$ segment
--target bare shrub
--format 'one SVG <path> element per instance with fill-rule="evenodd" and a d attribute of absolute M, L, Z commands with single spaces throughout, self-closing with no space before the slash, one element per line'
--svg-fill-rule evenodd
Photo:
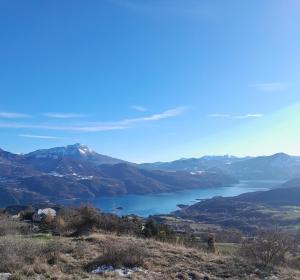
<path fill-rule="evenodd" d="M 53 229 L 58 233 L 63 235 L 67 235 L 71 234 L 76 236 L 86 234 L 96 229 L 101 230 L 107 232 L 115 232 L 118 234 L 128 234 L 138 236 L 142 236 L 142 225 L 141 221 L 137 218 L 133 217 L 119 217 L 113 214 L 103 214 L 98 210 L 88 205 L 84 205 L 77 208 L 64 208 L 60 210 L 57 216 L 53 222 Z"/>
<path fill-rule="evenodd" d="M 91 264 L 92 267 L 96 267 L 100 265 L 110 265 L 116 268 L 125 267 L 129 268 L 136 267 L 140 267 L 144 265 L 144 261 L 148 253 L 145 247 L 138 245 L 134 242 L 128 241 L 124 243 L 118 243 L 112 240 L 105 243 L 103 249 L 103 254 Z"/>
<path fill-rule="evenodd" d="M 52 241 L 52 242 L 47 243 L 41 248 L 41 252 L 42 254 L 46 259 L 47 263 L 51 264 L 52 265 L 58 263 L 59 257 L 62 252 L 63 250 L 64 252 L 64 246 L 60 242 L 56 242 Z"/>
<path fill-rule="evenodd" d="M 256 238 L 249 242 L 245 242 L 242 246 L 240 250 L 241 255 L 249 260 L 253 263 L 257 265 L 261 265 L 267 267 L 271 267 L 285 263 L 287 253 L 293 252 L 295 248 L 295 244 L 294 240 L 288 233 L 277 230 L 268 230 L 259 232 Z"/>
<path fill-rule="evenodd" d="M 78 240 L 80 241 L 77 241 L 75 246 L 73 250 L 73 255 L 76 259 L 80 259 L 84 258 L 84 256 L 86 252 L 87 248 L 86 244 L 82 241 Z"/>
<path fill-rule="evenodd" d="M 150 218 L 151 219 L 147 219 L 142 232 L 144 237 L 148 238 L 152 238 L 156 239 L 160 241 L 172 242 L 175 238 L 174 234 L 172 232 L 168 226 L 164 224 L 158 223 L 154 220 Z"/>
<path fill-rule="evenodd" d="M 77 220 L 73 221 L 76 223 L 77 222 L 76 226 L 80 229 L 91 229 L 99 224 L 100 214 L 100 212 L 96 209 L 88 205 L 85 205 L 78 208 L 78 220 L 76 221 Z"/>
<path fill-rule="evenodd" d="M 81 235 L 89 232 L 98 227 L 100 222 L 100 212 L 96 209 L 88 205 L 84 205 L 76 208 L 65 209 L 59 213 L 54 222 L 55 228 L 61 232 L 73 232 L 74 235 Z"/>
<path fill-rule="evenodd" d="M 50 215 L 42 215 L 41 220 L 41 222 L 39 224 L 39 231 L 45 233 L 52 231 L 54 226 L 54 217 L 53 217 Z"/>
<path fill-rule="evenodd" d="M 215 243 L 215 236 L 212 234 L 210 234 L 207 238 L 207 250 L 212 253 L 215 253 L 216 252 Z"/>

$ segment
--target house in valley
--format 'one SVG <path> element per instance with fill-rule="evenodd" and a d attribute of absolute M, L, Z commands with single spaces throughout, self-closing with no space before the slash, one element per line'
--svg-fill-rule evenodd
<path fill-rule="evenodd" d="M 49 217 L 49 216 L 53 218 L 56 217 L 56 210 L 55 210 L 51 208 L 46 208 L 42 209 L 38 209 L 38 211 L 37 211 L 33 214 L 32 219 L 33 222 L 37 222 L 37 223 L 41 222 L 44 217 Z"/>

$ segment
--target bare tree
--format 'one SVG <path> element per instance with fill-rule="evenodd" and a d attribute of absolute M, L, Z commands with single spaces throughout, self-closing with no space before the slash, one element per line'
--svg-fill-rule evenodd
<path fill-rule="evenodd" d="M 240 251 L 241 255 L 257 265 L 262 265 L 267 267 L 279 265 L 285 262 L 286 253 L 295 251 L 295 242 L 292 236 L 285 232 L 275 229 L 277 230 L 271 230 L 263 231 L 259 232 L 257 236 L 251 241 L 245 242 L 244 243 Z"/>

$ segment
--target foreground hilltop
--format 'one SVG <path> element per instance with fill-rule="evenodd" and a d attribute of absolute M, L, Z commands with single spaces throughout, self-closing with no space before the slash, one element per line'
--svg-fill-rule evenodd
<path fill-rule="evenodd" d="M 140 280 L 180 280 L 184 279 L 189 280 L 220 280 L 224 279 L 239 280 L 257 280 L 262 279 L 269 280 L 273 279 L 288 280 L 297 280 L 300 276 L 300 272 L 296 270 L 292 269 L 277 268 L 272 271 L 265 271 L 257 269 L 246 261 L 227 254 L 217 253 L 210 253 L 203 251 L 182 246 L 178 246 L 153 240 L 145 240 L 127 236 L 121 236 L 102 234 L 92 234 L 92 235 L 71 240 L 63 238 L 59 241 L 64 243 L 64 246 L 70 246 L 75 248 L 74 252 L 68 253 L 61 253 L 58 268 L 49 267 L 48 275 L 53 275 L 58 279 L 114 279 L 118 280 L 127 279 L 127 277 L 122 276 L 116 271 L 98 275 L 89 273 L 85 268 L 91 263 L 95 263 L 95 260 L 101 258 L 101 252 L 108 248 L 103 244 L 110 244 L 112 252 L 117 247 L 125 249 L 126 254 L 138 254 L 143 258 L 144 264 L 142 268 L 131 274 L 129 279 Z"/>
<path fill-rule="evenodd" d="M 136 217 L 118 217 L 113 215 L 103 214 L 85 205 L 80 208 L 60 208 L 55 216 L 49 212 L 41 217 L 40 222 L 31 223 L 27 220 L 33 209 L 29 208 L 21 212 L 18 219 L 0 211 L 0 279 L 11 280 L 36 280 L 57 279 L 66 280 L 95 279 L 176 280 L 218 280 L 225 279 L 240 280 L 256 280 L 260 279 L 271 280 L 297 280 L 300 276 L 296 256 L 292 256 L 289 252 L 297 252 L 291 246 L 276 248 L 275 258 L 270 261 L 263 258 L 254 259 L 248 255 L 244 255 L 241 244 L 232 244 L 216 243 L 211 234 L 205 238 L 197 239 L 188 233 L 178 235 L 162 224 L 157 224 L 150 219 L 146 220 L 141 220 Z M 290 245 L 288 235 L 277 234 L 264 237 L 263 241 L 277 240 L 283 242 L 284 246 Z M 270 246 L 263 249 L 269 252 Z M 290 256 L 287 260 L 284 255 Z M 255 248 L 249 243 L 250 248 Z M 262 251 L 261 247 L 256 252 Z"/>
<path fill-rule="evenodd" d="M 83 145 L 76 144 L 64 147 L 60 147 L 36 151 L 25 155 L 18 155 L 0 150 L 0 204 L 5 205 L 46 201 L 55 201 L 58 199 L 83 199 L 87 200 L 100 196 L 110 196 L 130 194 L 148 194 L 166 192 L 178 191 L 186 189 L 227 186 L 238 181 L 230 176 L 215 170 L 202 173 L 193 173 L 185 171 L 170 172 L 155 170 L 146 170 L 133 163 L 128 162 L 99 154 Z"/>

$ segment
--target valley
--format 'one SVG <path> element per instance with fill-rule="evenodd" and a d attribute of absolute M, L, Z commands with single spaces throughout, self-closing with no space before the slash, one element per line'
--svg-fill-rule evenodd
<path fill-rule="evenodd" d="M 170 170 L 142 164 L 133 163 L 101 155 L 82 145 L 77 144 L 19 155 L 0 150 L 0 209 L 0 247 L 4 248 L 5 261 L 0 262 L 0 269 L 10 276 L 21 275 L 22 279 L 44 275 L 34 257 L 29 263 L 28 258 L 35 254 L 39 255 L 46 273 L 55 277 L 79 279 L 106 279 L 101 276 L 111 279 L 123 279 L 128 272 L 138 279 L 297 279 L 298 275 L 299 249 L 297 245 L 300 239 L 300 180 L 298 176 L 298 158 L 281 154 L 259 158 L 206 157 L 191 161 L 197 164 L 190 167 L 189 160 Z M 292 239 L 295 245 L 282 248 L 283 255 L 279 255 L 280 261 L 267 264 L 263 258 L 253 260 L 246 250 L 265 238 L 273 245 L 277 241 L 287 245 Z M 12 255 L 13 251 L 29 250 L 24 253 Z M 52 255 L 57 256 L 54 270 Z M 55 214 L 38 215 L 44 211 Z M 27 265 L 33 270 L 27 273 Z M 174 260 L 179 265 L 173 266 Z M 9 259 L 13 255 L 16 260 Z M 277 265 L 285 264 L 285 268 Z"/>
<path fill-rule="evenodd" d="M 300 1 L 151 0 L 110 0 L 74 1 L 0 0 L 0 280 L 285 280 L 300 280 L 300 80 Z"/>
<path fill-rule="evenodd" d="M 262 188 L 266 190 L 290 179 L 299 177 L 300 163 L 299 158 L 280 153 L 266 157 L 249 157 L 241 158 L 230 156 L 207 156 L 196 159 L 184 159 L 168 163 L 137 164 L 99 154 L 86 146 L 77 144 L 61 147 L 39 150 L 26 154 L 14 154 L 0 149 L 0 205 L 5 206 L 15 204 L 21 204 L 41 202 L 79 203 L 88 201 L 105 211 L 117 211 L 121 214 L 136 214 L 144 216 L 153 214 L 168 213 L 175 210 L 178 204 L 189 205 L 196 202 L 196 199 L 205 199 L 217 196 L 234 196 L 247 192 L 256 191 Z"/>
<path fill-rule="evenodd" d="M 220 171 L 210 171 L 193 174 L 187 171 L 183 171 L 169 172 L 157 170 L 146 170 L 136 164 L 101 155 L 95 152 L 83 145 L 76 144 L 63 147 L 54 148 L 46 150 L 40 150 L 24 155 L 17 155 L 1 150 L 0 153 L 0 203 L 5 205 L 45 201 L 53 201 L 65 199 L 84 199 L 89 200 L 101 196 L 140 195 L 173 192 L 189 189 L 211 188 L 227 186 L 239 182 L 235 178 Z"/>

